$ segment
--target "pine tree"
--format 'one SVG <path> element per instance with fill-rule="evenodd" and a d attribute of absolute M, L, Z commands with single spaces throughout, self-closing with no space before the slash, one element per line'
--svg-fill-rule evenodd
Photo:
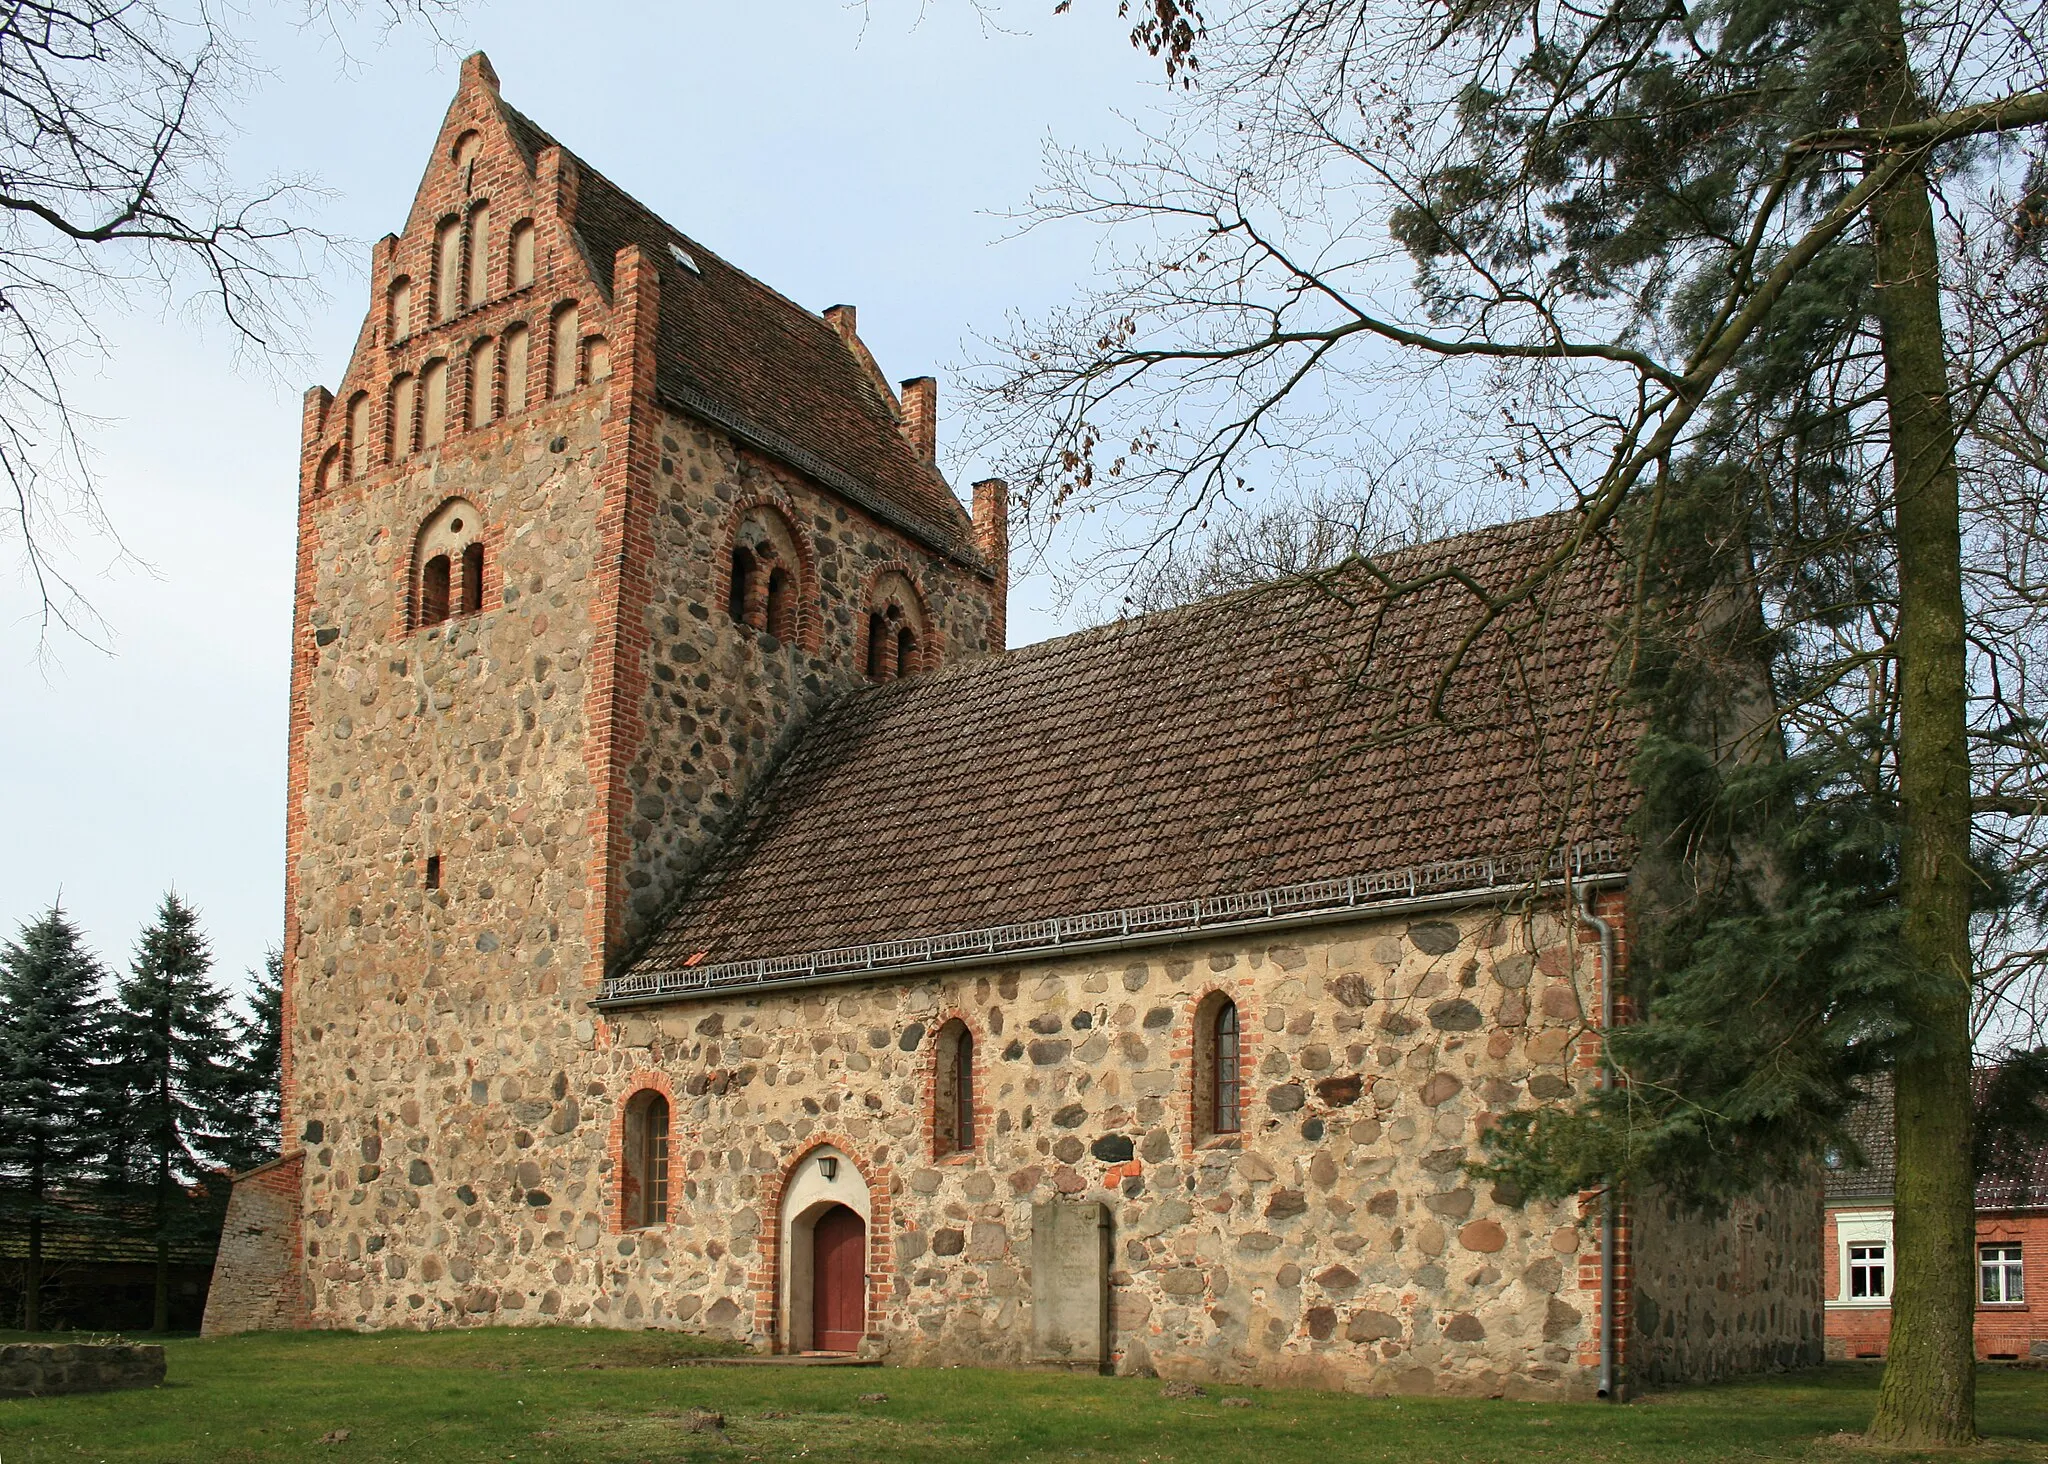
<path fill-rule="evenodd" d="M 246 1015 L 239 1020 L 237 1043 L 240 1055 L 242 1116 L 245 1128 L 240 1137 L 243 1151 L 236 1168 L 248 1168 L 274 1158 L 280 1153 L 282 1013 L 282 950 L 274 946 L 266 953 L 263 971 L 251 972 L 252 984 Z"/>
<path fill-rule="evenodd" d="M 246 1157 L 245 1082 L 232 1032 L 233 1017 L 226 994 L 209 979 L 213 957 L 195 911 L 172 892 L 165 896 L 154 921 L 141 935 L 130 974 L 118 984 L 113 1045 L 127 1116 L 115 1162 L 118 1178 L 147 1212 L 157 1254 L 153 1330 L 168 1329 L 170 1249 L 174 1241 L 218 1226 L 225 1199 L 224 1174 Z"/>
<path fill-rule="evenodd" d="M 104 972 L 58 904 L 53 903 L 40 918 L 23 926 L 17 939 L 0 948 L 0 1222 L 27 1231 L 23 1326 L 30 1331 L 40 1330 L 46 1224 L 62 1213 L 55 1202 L 86 1175 L 98 1137 L 93 1121 L 105 1024 L 99 999 Z"/>

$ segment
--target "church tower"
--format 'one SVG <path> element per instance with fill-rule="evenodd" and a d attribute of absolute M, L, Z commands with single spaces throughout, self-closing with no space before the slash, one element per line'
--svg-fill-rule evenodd
<path fill-rule="evenodd" d="M 285 1155 L 267 1183 L 294 1218 L 266 1261 L 230 1267 L 209 1330 L 266 1323 L 235 1315 L 238 1287 L 277 1321 L 349 1326 L 423 1323 L 392 1300 L 388 1258 L 329 1231 L 339 1213 L 409 1236 L 416 1268 L 466 1270 L 485 1291 L 496 1259 L 607 1219 L 608 1103 L 587 1061 L 608 1039 L 587 1000 L 656 919 L 809 712 L 860 682 L 919 674 L 1002 647 L 1006 557 L 1002 484 L 979 484 L 970 518 L 934 465 L 934 385 L 925 377 L 891 388 L 858 338 L 852 307 L 805 311 L 671 228 L 504 103 L 488 60 L 469 57 L 404 228 L 373 249 L 370 308 L 339 389 L 310 391 L 304 409 L 290 734 L 285 963 Z M 473 1252 L 436 1260 L 467 1215 Z"/>

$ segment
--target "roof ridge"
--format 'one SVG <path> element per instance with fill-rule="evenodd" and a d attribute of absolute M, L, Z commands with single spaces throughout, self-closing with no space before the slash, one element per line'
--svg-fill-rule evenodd
<path fill-rule="evenodd" d="M 1356 571 L 1363 562 L 1388 563 L 1468 540 L 1515 537 L 1516 532 L 1549 522 L 1567 520 L 1570 510 L 1555 510 L 1468 529 L 1401 547 L 1379 556 L 1355 556 L 1337 565 L 1286 575 L 1267 582 L 1227 590 L 1178 605 L 1115 619 L 953 664 L 916 678 L 859 688 L 846 701 L 890 692 L 898 687 L 920 687 L 992 673 L 1004 667 L 1049 658 L 1088 643 L 1168 627 L 1178 621 L 1219 614 L 1232 604 L 1283 593 L 1347 571 Z"/>

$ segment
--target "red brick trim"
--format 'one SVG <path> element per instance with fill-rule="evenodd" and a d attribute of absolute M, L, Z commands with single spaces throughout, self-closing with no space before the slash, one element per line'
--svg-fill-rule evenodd
<path fill-rule="evenodd" d="M 863 675 L 869 662 L 870 619 L 875 610 L 881 608 L 877 603 L 876 593 L 882 580 L 892 574 L 901 575 L 910 586 L 915 602 L 910 608 L 917 614 L 919 643 L 913 675 L 945 665 L 944 633 L 929 609 L 930 601 L 921 572 L 906 560 L 892 559 L 881 563 L 870 570 L 863 581 L 855 630 L 856 669 Z"/>
<path fill-rule="evenodd" d="M 671 1079 L 660 1070 L 636 1069 L 626 1078 L 621 1098 L 613 1105 L 607 1129 L 606 1152 L 612 1165 L 612 1178 L 606 1189 L 606 1203 L 609 1209 L 608 1230 L 617 1235 L 636 1229 L 658 1227 L 628 1227 L 625 1223 L 626 1208 L 624 1191 L 626 1168 L 623 1147 L 626 1111 L 641 1092 L 659 1092 L 668 1103 L 669 1190 L 667 1211 L 669 1218 L 660 1229 L 673 1226 L 681 1180 L 684 1173 L 679 1131 L 679 1112 Z"/>
<path fill-rule="evenodd" d="M 584 983 L 593 992 L 624 935 L 628 893 L 624 877 L 631 855 L 632 791 L 625 776 L 646 737 L 644 706 L 651 644 L 646 612 L 652 593 L 654 492 L 661 414 L 654 397 L 659 296 L 657 271 L 637 245 L 620 249 L 614 267 L 615 301 L 609 320 L 581 320 L 579 330 L 600 324 L 615 347 L 603 430 L 604 455 L 596 486 L 601 496 L 595 583 L 590 603 L 593 633 L 586 710 L 585 760 L 595 797 L 590 829 L 592 851 L 585 919 L 589 958 Z"/>
<path fill-rule="evenodd" d="M 721 616 L 730 599 L 732 552 L 739 532 L 749 517 L 762 512 L 777 517 L 798 558 L 796 645 L 815 655 L 822 645 L 823 616 L 815 554 L 811 543 L 797 528 L 801 518 L 787 494 L 778 490 L 756 491 L 739 498 L 727 514 L 721 545 L 713 568 L 712 609 Z"/>
<path fill-rule="evenodd" d="M 986 1076 L 988 1059 L 984 1029 L 970 1010 L 963 1008 L 940 1008 L 930 1020 L 928 1036 L 918 1057 L 918 1079 L 922 1094 L 923 1119 L 921 1130 L 924 1151 L 935 1164 L 970 1164 L 978 1161 L 982 1150 L 991 1143 L 995 1109 L 988 1097 L 989 1088 Z M 940 1033 L 956 1019 L 964 1026 L 972 1042 L 970 1072 L 974 1096 L 972 1115 L 975 1143 L 972 1148 L 941 1154 L 937 1151 L 938 1104 Z"/>
<path fill-rule="evenodd" d="M 414 519 L 412 542 L 403 559 L 403 578 L 392 600 L 398 611 L 395 639 L 402 641 L 420 628 L 418 594 L 420 568 L 419 555 L 422 534 L 426 525 L 452 504 L 462 502 L 474 512 L 479 526 L 478 535 L 486 547 L 480 613 L 502 607 L 502 568 L 499 561 L 502 536 L 483 511 L 465 493 L 444 496 L 427 511 Z M 464 618 L 451 614 L 449 621 Z M 451 565 L 451 576 L 457 567 Z"/>
<path fill-rule="evenodd" d="M 881 1323 L 892 1291 L 896 1270 L 893 1235 L 892 1165 L 865 1160 L 851 1139 L 834 1131 L 812 1134 L 763 1188 L 759 1211 L 764 1229 L 751 1282 L 755 1297 L 754 1333 L 770 1338 L 773 1350 L 781 1351 L 784 1344 L 778 1327 L 780 1306 L 782 1203 L 790 1178 L 807 1157 L 821 1147 L 830 1146 L 847 1156 L 863 1176 L 869 1192 L 867 1337 L 878 1341 L 882 1335 Z"/>
<path fill-rule="evenodd" d="M 1263 1033 L 1256 1023 L 1257 1002 L 1252 981 L 1244 978 L 1211 981 L 1183 998 L 1181 1014 L 1173 1029 L 1175 1044 L 1171 1054 L 1174 1067 L 1188 1076 L 1181 1097 L 1182 1132 L 1181 1151 L 1183 1159 L 1189 1159 L 1213 1137 L 1240 1137 L 1249 1129 L 1252 1089 L 1251 1079 L 1256 1077 L 1258 1049 L 1262 1046 Z M 1202 1004 L 1219 992 L 1236 1004 L 1239 1020 L 1240 1125 L 1239 1136 L 1209 1136 L 1204 1133 L 1202 1119 L 1203 1096 L 1196 1083 L 1196 1046 L 1202 1039 L 1198 1020 Z"/>

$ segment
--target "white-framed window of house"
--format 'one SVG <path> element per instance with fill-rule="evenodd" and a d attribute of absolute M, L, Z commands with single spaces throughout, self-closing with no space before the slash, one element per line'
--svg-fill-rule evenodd
<path fill-rule="evenodd" d="M 1848 1284 L 1847 1295 L 1850 1300 L 1880 1301 L 1888 1299 L 1890 1272 L 1889 1244 L 1885 1242 L 1850 1243 L 1847 1249 Z"/>
<path fill-rule="evenodd" d="M 1980 1302 L 1987 1304 L 2015 1304 L 2024 1302 L 2022 1247 L 2018 1242 L 1997 1242 L 1979 1245 Z"/>
<path fill-rule="evenodd" d="M 1889 1211 L 1837 1214 L 1838 1261 L 1839 1277 L 1834 1299 L 1827 1303 L 1831 1307 L 1889 1307 L 1896 1262 L 1892 1218 Z"/>

